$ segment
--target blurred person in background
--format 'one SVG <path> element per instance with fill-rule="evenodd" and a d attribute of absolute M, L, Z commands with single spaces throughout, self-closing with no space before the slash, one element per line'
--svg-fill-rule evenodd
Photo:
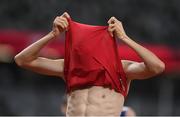
<path fill-rule="evenodd" d="M 126 117 L 131 116 L 136 116 L 136 114 L 135 110 L 130 107 L 126 106 L 124 106 L 120 115 L 120 117 L 123 117 L 128 116 Z"/>
<path fill-rule="evenodd" d="M 119 116 L 122 110 L 124 103 L 125 97 L 126 96 L 108 87 L 98 86 L 90 86 L 92 87 L 87 87 L 76 89 L 71 92 L 67 94 L 67 107 L 66 116 L 97 116 L 99 115 L 104 116 L 110 115 L 108 116 Z M 18 65 L 22 67 L 42 74 L 56 76 L 60 77 L 66 81 L 64 77 L 64 59 L 57 59 L 55 60 L 38 56 L 41 49 L 51 41 L 58 37 L 59 35 L 68 30 L 69 23 L 67 19 L 70 18 L 69 14 L 65 13 L 63 15 L 56 17 L 53 23 L 53 27 L 52 31 L 45 36 L 34 43 L 15 56 L 15 60 Z M 116 37 L 125 44 L 134 50 L 141 58 L 142 62 L 131 61 L 127 60 L 121 60 L 122 66 L 124 71 L 126 75 L 127 88 L 127 92 L 128 92 L 131 81 L 137 79 L 141 80 L 150 78 L 164 71 L 165 67 L 164 63 L 160 60 L 157 56 L 147 49 L 143 47 L 127 36 L 123 28 L 123 24 L 114 17 L 111 17 L 108 22 L 108 30 L 111 36 L 115 36 Z"/>

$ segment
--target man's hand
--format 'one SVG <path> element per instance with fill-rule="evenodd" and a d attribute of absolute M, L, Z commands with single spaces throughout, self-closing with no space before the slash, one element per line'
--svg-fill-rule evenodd
<path fill-rule="evenodd" d="M 108 30 L 110 33 L 112 37 L 114 33 L 115 35 L 116 36 L 120 39 L 124 39 L 126 36 L 127 38 L 127 36 L 124 30 L 122 23 L 114 17 L 111 17 L 108 22 L 109 25 Z"/>
<path fill-rule="evenodd" d="M 66 19 L 70 18 L 70 15 L 66 12 L 64 12 L 61 16 L 57 16 L 53 22 L 53 27 L 52 32 L 54 36 L 55 37 L 59 36 L 59 34 L 67 30 L 69 25 L 68 20 Z"/>

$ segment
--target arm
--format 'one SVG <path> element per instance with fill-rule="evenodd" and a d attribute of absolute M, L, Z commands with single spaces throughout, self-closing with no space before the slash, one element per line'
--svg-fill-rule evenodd
<path fill-rule="evenodd" d="M 124 71 L 125 71 L 128 78 L 132 80 L 133 79 L 144 79 L 149 78 L 158 74 L 164 71 L 165 67 L 165 64 L 154 54 L 150 51 L 139 44 L 137 43 L 133 40 L 127 36 L 124 30 L 121 22 L 116 19 L 116 18 L 113 17 L 108 21 L 109 25 L 109 30 L 111 34 L 114 33 L 118 38 L 119 39 L 131 48 L 140 56 L 143 61 L 143 62 L 124 61 L 123 62 L 125 66 L 124 67 Z"/>
<path fill-rule="evenodd" d="M 48 34 L 42 38 L 40 39 L 36 42 L 32 44 L 28 47 L 15 56 L 15 61 L 18 65 L 22 67 L 36 72 L 39 73 L 47 75 L 51 75 L 58 76 L 62 77 L 63 75 L 64 60 L 62 59 L 54 60 L 41 57 L 39 57 L 39 53 L 42 48 L 50 41 L 54 39 L 58 36 L 64 31 L 66 30 L 68 26 L 68 22 L 66 18 L 67 18 L 70 16 L 66 13 L 65 12 L 62 16 L 56 17 L 53 23 L 53 30 Z"/>

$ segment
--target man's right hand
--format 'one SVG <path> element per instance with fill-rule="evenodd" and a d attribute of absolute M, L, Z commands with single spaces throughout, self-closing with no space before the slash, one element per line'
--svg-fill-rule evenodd
<path fill-rule="evenodd" d="M 57 16 L 53 22 L 53 27 L 52 32 L 55 38 L 56 37 L 60 35 L 60 33 L 61 33 L 67 30 L 69 25 L 67 18 L 70 18 L 70 15 L 66 12 L 64 12 L 61 16 Z"/>

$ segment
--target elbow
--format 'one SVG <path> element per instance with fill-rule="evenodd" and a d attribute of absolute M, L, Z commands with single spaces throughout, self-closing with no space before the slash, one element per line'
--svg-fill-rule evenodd
<path fill-rule="evenodd" d="M 21 56 L 20 58 L 17 54 L 14 58 L 15 63 L 19 66 L 21 67 L 24 66 L 24 62 L 21 58 Z"/>
<path fill-rule="evenodd" d="M 163 62 L 161 62 L 158 67 L 159 67 L 158 70 L 158 74 L 164 72 L 165 70 L 165 63 Z"/>
<path fill-rule="evenodd" d="M 159 74 L 163 72 L 164 72 L 165 68 L 165 63 L 163 62 L 159 62 L 161 63 L 157 63 L 154 67 L 153 70 L 152 70 L 154 74 Z"/>

